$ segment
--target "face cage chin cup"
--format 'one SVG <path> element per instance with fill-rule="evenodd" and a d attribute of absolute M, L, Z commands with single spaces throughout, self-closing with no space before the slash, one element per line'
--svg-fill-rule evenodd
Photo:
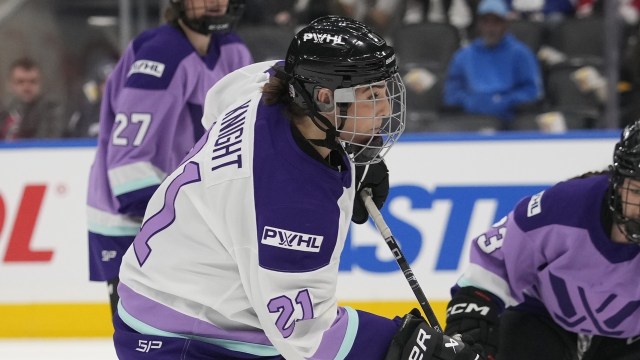
<path fill-rule="evenodd" d="M 366 165 L 380 162 L 389 150 L 401 135 L 405 128 L 406 114 L 406 91 L 400 75 L 396 73 L 391 77 L 382 81 L 364 85 L 359 85 L 348 88 L 339 88 L 334 91 L 334 114 L 335 120 L 334 125 L 338 130 L 338 134 L 350 134 L 351 138 L 339 140 L 353 163 L 357 165 Z M 342 128 L 347 120 L 351 119 L 355 122 L 360 121 L 373 121 L 374 116 L 362 117 L 350 117 L 339 110 L 346 105 L 351 105 L 355 107 L 354 111 L 357 115 L 358 104 L 372 103 L 372 114 L 376 114 L 376 103 L 387 100 L 390 114 L 385 116 L 379 129 L 374 129 L 370 132 L 364 133 L 358 133 Z M 385 87 L 386 97 L 370 100 L 356 100 L 356 90 L 367 87 L 373 96 L 374 88 L 381 85 Z M 362 143 L 355 140 L 356 136 L 368 137 L 368 141 Z"/>
<path fill-rule="evenodd" d="M 615 224 L 620 230 L 628 241 L 635 244 L 640 245 L 640 221 L 630 219 L 621 215 L 622 214 L 614 213 L 615 220 Z"/>
<path fill-rule="evenodd" d="M 630 242 L 635 244 L 640 245 L 640 222 L 639 222 L 635 220 L 628 220 L 624 225 L 625 232 L 625 236 Z"/>

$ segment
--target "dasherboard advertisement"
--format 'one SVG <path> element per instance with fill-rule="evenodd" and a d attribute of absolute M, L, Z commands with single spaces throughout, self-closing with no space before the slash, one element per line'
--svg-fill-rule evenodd
<path fill-rule="evenodd" d="M 561 135 L 518 134 L 433 136 L 408 134 L 390 150 L 386 158 L 390 173 L 391 190 L 381 214 L 400 246 L 425 294 L 440 310 L 449 298 L 449 291 L 466 265 L 470 241 L 510 211 L 521 198 L 538 192 L 554 183 L 589 171 L 605 169 L 611 161 L 613 147 L 619 136 L 619 131 L 570 133 Z M 95 143 L 91 141 L 6 143 L 0 146 L 0 267 L 0 314 L 8 324 L 34 323 L 20 335 L 5 329 L 0 336 L 25 336 L 29 335 L 60 336 L 60 323 L 74 323 L 74 315 L 78 323 L 99 325 L 78 329 L 70 329 L 64 334 L 93 336 L 110 334 L 106 284 L 88 281 L 88 257 L 85 204 L 88 174 L 94 155 Z M 366 308 L 391 316 L 403 312 L 397 305 L 418 306 L 413 293 L 373 221 L 362 225 L 352 226 L 341 259 L 337 293 L 341 302 Z M 57 322 L 50 332 L 42 332 L 48 320 Z M 101 310 L 98 316 L 86 306 L 97 304 Z"/>

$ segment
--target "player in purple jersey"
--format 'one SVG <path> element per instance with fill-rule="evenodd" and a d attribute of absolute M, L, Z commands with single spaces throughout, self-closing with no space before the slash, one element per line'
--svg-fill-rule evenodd
<path fill-rule="evenodd" d="M 208 130 L 179 168 L 169 175 L 150 199 L 142 228 L 123 258 L 118 289 L 121 297 L 114 319 L 114 345 L 121 360 L 144 359 L 318 359 L 408 360 L 413 359 L 481 359 L 469 347 L 428 327 L 418 311 L 393 320 L 337 304 L 336 289 L 340 257 L 351 221 L 364 221 L 354 207 L 355 194 L 365 186 L 372 188 L 378 206 L 382 206 L 388 190 L 387 168 L 381 159 L 405 129 L 405 93 L 392 48 L 366 26 L 352 19 L 331 16 L 317 19 L 294 36 L 284 62 L 257 63 L 231 73 L 217 83 L 206 96 L 203 121 Z"/>
<path fill-rule="evenodd" d="M 448 306 L 445 333 L 469 343 L 480 344 L 490 358 L 528 360 L 540 359 L 561 360 L 625 360 L 640 359 L 640 223 L 640 121 L 625 128 L 614 150 L 613 163 L 607 171 L 589 173 L 557 184 L 540 193 L 522 199 L 510 213 L 473 241 L 470 256 L 470 265 L 452 289 L 452 299 Z"/>
<path fill-rule="evenodd" d="M 118 301 L 117 286 L 121 258 L 139 231 L 146 206 L 152 194 L 165 177 L 175 169 L 205 131 L 201 123 L 203 104 L 207 90 L 225 75 L 252 62 L 252 58 L 246 46 L 232 30 L 244 7 L 244 0 L 172 0 L 167 13 L 167 24 L 144 32 L 132 40 L 107 82 L 101 109 L 97 153 L 90 173 L 88 197 L 88 221 L 90 280 L 95 281 L 107 281 L 113 312 Z"/>

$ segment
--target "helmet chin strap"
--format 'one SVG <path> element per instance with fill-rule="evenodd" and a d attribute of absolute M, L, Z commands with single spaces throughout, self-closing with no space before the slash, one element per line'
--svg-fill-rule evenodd
<path fill-rule="evenodd" d="M 314 123 L 320 129 L 325 132 L 325 139 L 308 139 L 308 141 L 315 145 L 327 148 L 331 150 L 336 150 L 344 153 L 345 151 L 336 138 L 340 135 L 335 127 L 331 126 L 325 129 L 319 124 L 322 124 L 330 123 L 327 118 L 316 111 L 308 111 L 307 113 Z"/>
<path fill-rule="evenodd" d="M 186 26 L 190 29 L 194 31 L 203 35 L 210 35 L 214 32 L 224 32 L 230 30 L 230 25 L 229 21 L 228 16 L 224 15 L 219 17 L 205 16 L 195 19 L 190 19 L 185 15 L 181 19 Z"/>
<path fill-rule="evenodd" d="M 339 136 L 338 129 L 341 129 L 344 125 L 343 121 L 337 130 L 330 121 L 317 110 L 317 106 L 308 94 L 296 79 L 286 73 L 279 67 L 274 67 L 275 71 L 275 76 L 284 81 L 290 86 L 292 87 L 295 94 L 290 94 L 291 98 L 293 98 L 297 95 L 301 96 L 306 106 L 304 106 L 306 115 L 310 117 L 316 127 L 325 133 L 325 139 L 308 139 L 309 142 L 315 145 L 344 153 L 345 151 L 337 139 Z M 346 114 L 346 109 L 341 106 L 340 109 L 342 113 Z"/>
<path fill-rule="evenodd" d="M 315 145 L 320 146 L 341 152 L 341 153 L 345 153 L 345 148 L 339 143 L 338 139 L 340 135 L 338 131 L 344 127 L 344 120 L 341 120 L 338 128 L 336 129 L 330 121 L 313 107 L 313 109 L 307 109 L 306 113 L 320 130 L 325 131 L 325 139 L 309 139 L 307 140 Z M 346 105 L 341 104 L 339 107 L 342 119 L 346 116 Z M 305 102 L 308 98 L 308 95 L 304 92 Z"/>

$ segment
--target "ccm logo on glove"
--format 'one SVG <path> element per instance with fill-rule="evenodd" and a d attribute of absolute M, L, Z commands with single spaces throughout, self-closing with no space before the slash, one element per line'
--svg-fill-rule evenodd
<path fill-rule="evenodd" d="M 491 309 L 489 306 L 479 306 L 474 303 L 459 303 L 452 306 L 447 309 L 447 316 L 455 314 L 467 313 L 471 313 L 476 312 L 483 316 L 487 315 Z"/>

